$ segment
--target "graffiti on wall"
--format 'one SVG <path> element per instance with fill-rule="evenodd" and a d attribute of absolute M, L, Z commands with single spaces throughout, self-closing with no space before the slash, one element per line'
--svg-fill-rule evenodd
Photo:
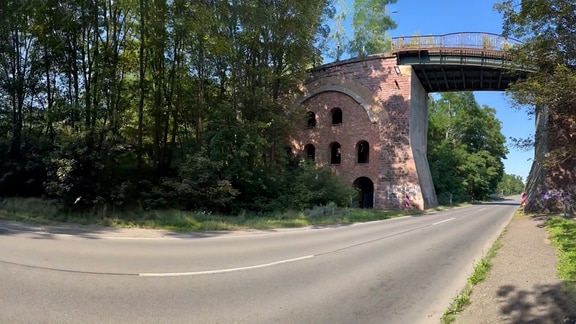
<path fill-rule="evenodd" d="M 420 187 L 416 186 L 400 185 L 395 186 L 388 186 L 387 193 L 387 200 L 396 200 L 400 203 L 402 203 L 407 207 L 411 205 L 413 201 L 414 201 L 419 197 L 421 192 Z"/>
<path fill-rule="evenodd" d="M 540 201 L 544 206 L 545 208 L 549 208 L 553 210 L 558 210 L 558 207 L 562 209 L 559 210 L 563 211 L 565 217 L 575 212 L 573 204 L 575 200 L 574 194 L 560 189 L 549 189 L 547 190 L 542 190 L 540 193 Z"/>
<path fill-rule="evenodd" d="M 543 190 L 541 193 L 541 200 L 545 201 L 552 200 L 562 200 L 562 201 L 566 200 L 570 198 L 570 194 L 562 190 L 556 189 L 551 189 L 549 190 Z"/>

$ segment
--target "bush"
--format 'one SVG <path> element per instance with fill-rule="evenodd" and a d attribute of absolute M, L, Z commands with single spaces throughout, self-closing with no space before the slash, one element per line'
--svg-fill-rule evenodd
<path fill-rule="evenodd" d="M 289 187 L 289 198 L 292 208 L 301 209 L 333 203 L 339 206 L 348 206 L 352 198 L 357 194 L 355 190 L 331 170 L 327 168 L 318 168 L 311 164 L 307 163 L 302 163 L 296 171 L 294 178 Z"/>
<path fill-rule="evenodd" d="M 221 164 L 210 160 L 198 154 L 187 156 L 184 161 L 178 168 L 178 173 L 177 177 L 163 179 L 162 183 L 167 189 L 167 198 L 177 203 L 180 208 L 198 210 L 204 209 L 213 210 L 221 210 L 227 207 L 239 193 L 232 185 L 230 181 L 221 177 Z"/>

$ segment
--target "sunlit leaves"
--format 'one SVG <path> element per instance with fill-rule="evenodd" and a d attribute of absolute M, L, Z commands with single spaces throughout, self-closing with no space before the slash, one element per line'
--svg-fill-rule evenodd
<path fill-rule="evenodd" d="M 533 71 L 526 80 L 521 80 L 510 87 L 509 93 L 514 103 L 531 107 L 533 115 L 539 112 L 540 121 L 545 121 L 545 131 L 541 130 L 534 139 L 537 147 L 544 148 L 549 151 L 545 156 L 538 157 L 538 163 L 549 170 L 549 186 L 556 188 L 564 188 L 571 191 L 574 181 L 572 172 L 576 157 L 576 150 L 574 143 L 576 136 L 576 97 L 574 90 L 576 86 L 576 2 L 563 0 L 525 0 L 521 1 L 505 0 L 495 6 L 504 16 L 504 32 L 522 39 L 523 44 L 512 51 L 513 58 L 522 64 L 534 67 Z M 522 145 L 530 141 L 520 141 Z"/>
<path fill-rule="evenodd" d="M 5 152 L 1 152 L 0 176 L 32 157 L 45 163 L 46 192 L 68 203 L 81 194 L 88 203 L 133 203 L 142 199 L 160 207 L 166 182 L 183 193 L 213 192 L 214 187 L 199 178 L 205 175 L 212 176 L 224 192 L 241 192 L 244 201 L 252 201 L 264 193 L 269 197 L 279 197 L 287 186 L 275 185 L 283 182 L 286 171 L 285 140 L 295 124 L 287 113 L 298 93 L 298 86 L 307 76 L 307 69 L 320 61 L 320 48 L 327 31 L 322 20 L 334 14 L 331 1 L 279 0 L 156 0 L 152 1 L 120 0 L 9 0 L 0 7 L 0 146 L 25 147 L 24 155 L 4 168 Z M 40 154 L 37 147 L 45 138 L 49 141 Z M 199 168 L 206 160 L 219 167 Z M 227 203 L 236 195 L 231 194 L 218 201 Z"/>
<path fill-rule="evenodd" d="M 501 181 L 498 185 L 497 192 L 498 194 L 502 194 L 505 196 L 521 194 L 524 190 L 525 184 L 521 176 L 515 175 L 504 174 L 504 175 Z"/>
<path fill-rule="evenodd" d="M 501 132 L 501 123 L 495 118 L 495 110 L 487 106 L 480 106 L 471 92 L 464 93 L 446 93 L 436 100 L 432 101 L 430 107 L 430 123 L 428 135 L 428 157 L 431 171 L 436 190 L 441 203 L 445 203 L 451 194 L 455 202 L 470 199 L 482 199 L 494 192 L 502 177 L 504 168 L 502 160 L 508 152 L 505 146 L 505 139 Z"/>
<path fill-rule="evenodd" d="M 352 25 L 354 29 L 354 33 L 353 38 L 348 45 L 348 51 L 358 56 L 380 53 L 390 50 L 391 46 L 391 41 L 389 36 L 386 32 L 397 27 L 396 23 L 393 21 L 387 8 L 388 5 L 396 3 L 396 0 L 354 0 L 354 12 L 352 21 Z"/>

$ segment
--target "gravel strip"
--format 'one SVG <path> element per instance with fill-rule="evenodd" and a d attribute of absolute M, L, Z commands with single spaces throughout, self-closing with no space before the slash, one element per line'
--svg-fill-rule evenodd
<path fill-rule="evenodd" d="M 471 297 L 472 303 L 457 318 L 455 323 L 460 324 L 491 323 L 498 324 L 509 323 L 520 324 L 529 323 L 556 324 L 561 323 L 572 324 L 576 323 L 576 300 L 572 300 L 562 292 L 562 281 L 558 279 L 556 268 L 556 249 L 551 245 L 546 233 L 543 219 L 515 218 L 508 227 L 506 234 L 502 238 L 503 246 L 492 261 L 493 266 L 486 280 L 473 288 Z"/>

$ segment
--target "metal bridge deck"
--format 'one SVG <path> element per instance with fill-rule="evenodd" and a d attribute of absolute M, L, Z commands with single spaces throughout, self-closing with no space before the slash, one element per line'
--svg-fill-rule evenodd
<path fill-rule="evenodd" d="M 392 51 L 396 56 L 399 65 L 411 65 L 424 88 L 428 92 L 467 91 L 503 91 L 513 82 L 526 76 L 528 71 L 515 69 L 507 50 L 520 42 L 505 38 L 499 35 L 484 33 L 455 33 L 445 35 L 398 37 L 393 39 Z"/>

